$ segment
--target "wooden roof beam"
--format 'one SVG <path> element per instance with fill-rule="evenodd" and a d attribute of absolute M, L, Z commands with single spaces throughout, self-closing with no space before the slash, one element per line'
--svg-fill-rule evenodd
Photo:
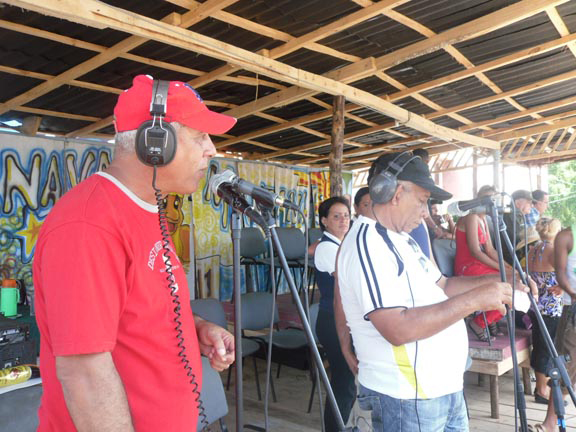
<path fill-rule="evenodd" d="M 501 134 L 493 136 L 493 138 L 499 141 L 507 140 L 519 137 L 528 137 L 536 134 L 548 132 L 568 127 L 572 127 L 576 126 L 576 117 L 572 117 L 567 119 L 556 122 L 551 125 L 539 126 L 506 133 Z"/>
<path fill-rule="evenodd" d="M 499 148 L 498 143 L 443 127 L 428 121 L 422 117 L 382 100 L 371 94 L 330 79 L 295 68 L 236 47 L 193 32 L 118 9 L 93 0 L 82 1 L 82 8 L 75 7 L 76 3 L 71 0 L 8 0 L 8 3 L 34 10 L 38 12 L 74 20 L 76 13 L 82 13 L 85 20 L 94 20 L 99 24 L 103 22 L 115 29 L 136 34 L 140 38 L 149 38 L 157 41 L 202 53 L 239 66 L 249 70 L 304 87 L 308 87 L 314 92 L 326 92 L 330 94 L 341 95 L 352 101 L 397 119 L 407 126 L 444 139 L 460 140 L 471 144 L 493 148 Z M 70 2 L 70 9 L 64 7 Z"/>
<path fill-rule="evenodd" d="M 144 43 L 147 39 L 137 36 L 130 36 L 106 50 L 53 78 L 5 102 L 0 105 L 0 115 L 17 106 L 23 105 L 59 87 L 116 58 L 120 55 L 128 52 Z M 47 9 L 41 6 L 36 10 L 31 4 L 27 8 L 21 1 L 15 0 L 12 5 L 34 10 L 43 14 L 42 10 L 50 10 L 52 16 L 86 24 L 91 21 L 91 27 L 102 28 L 108 27 L 99 14 L 98 7 L 90 11 L 87 4 L 70 1 L 63 1 L 66 5 L 51 1 Z M 201 15 L 201 11 L 212 7 L 214 3 L 223 5 L 222 0 L 207 0 L 196 13 Z M 184 29 L 196 23 L 197 17 L 190 17 L 186 19 L 182 19 L 180 24 Z M 126 19 L 130 22 L 138 15 L 127 13 Z M 171 21 L 173 17 L 170 13 L 165 19 Z"/>

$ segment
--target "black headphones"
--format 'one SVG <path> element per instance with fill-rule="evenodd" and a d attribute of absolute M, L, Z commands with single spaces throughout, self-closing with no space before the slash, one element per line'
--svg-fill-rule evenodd
<path fill-rule="evenodd" d="M 177 139 L 175 129 L 168 123 L 163 121 L 166 115 L 168 91 L 170 82 L 162 80 L 154 80 L 150 110 L 153 119 L 145 122 L 140 125 L 136 134 L 136 153 L 141 162 L 150 166 L 164 166 L 171 162 L 175 155 Z"/>
<path fill-rule="evenodd" d="M 404 169 L 407 165 L 415 159 L 420 158 L 419 156 L 415 156 L 409 151 L 405 151 L 394 158 L 388 165 L 388 166 L 372 178 L 369 184 L 369 191 L 372 202 L 378 204 L 383 204 L 389 202 L 393 197 L 398 185 L 398 176 Z"/>

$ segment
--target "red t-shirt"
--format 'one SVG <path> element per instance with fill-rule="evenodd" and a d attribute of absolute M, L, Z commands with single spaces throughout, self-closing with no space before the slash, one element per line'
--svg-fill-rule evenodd
<path fill-rule="evenodd" d="M 65 194 L 52 209 L 42 227 L 34 256 L 34 285 L 36 293 L 36 316 L 41 336 L 40 366 L 43 383 L 43 396 L 39 411 L 40 431 L 76 431 L 63 399 L 62 387 L 56 376 L 55 356 L 110 352 L 125 388 L 134 426 L 137 431 L 196 431 L 197 411 L 195 396 L 178 353 L 172 298 L 167 282 L 158 217 L 156 207 L 141 200 L 109 175 L 92 176 Z M 201 384 L 201 362 L 185 274 L 175 253 L 170 254 L 181 305 L 181 320 L 187 355 L 198 383 Z"/>

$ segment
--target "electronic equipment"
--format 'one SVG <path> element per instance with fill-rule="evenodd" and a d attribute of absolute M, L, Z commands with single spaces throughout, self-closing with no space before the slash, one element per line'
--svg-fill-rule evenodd
<path fill-rule="evenodd" d="M 140 161 L 149 166 L 164 166 L 171 162 L 176 152 L 177 139 L 177 135 L 174 127 L 165 121 L 167 106 L 168 91 L 170 82 L 161 80 L 154 80 L 150 110 L 153 119 L 145 122 L 140 125 L 136 134 L 136 152 Z"/>
<path fill-rule="evenodd" d="M 29 324 L 19 322 L 0 316 L 0 369 L 11 367 L 23 364 L 36 364 L 36 354 L 35 343 L 30 338 L 30 328 Z"/>
<path fill-rule="evenodd" d="M 419 157 L 420 156 L 415 156 L 409 151 L 405 151 L 398 155 L 389 163 L 387 167 L 381 171 L 371 179 L 369 186 L 370 196 L 373 203 L 382 204 L 389 202 L 393 197 L 398 185 L 398 176 L 410 162 Z"/>

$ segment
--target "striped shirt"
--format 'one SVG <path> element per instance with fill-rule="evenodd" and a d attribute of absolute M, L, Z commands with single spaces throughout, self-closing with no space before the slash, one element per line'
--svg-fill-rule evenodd
<path fill-rule="evenodd" d="M 417 244 L 408 234 L 393 232 L 384 228 L 371 219 L 360 217 L 342 242 L 338 259 L 338 278 L 343 307 L 352 336 L 359 363 L 359 381 L 363 386 L 380 393 L 399 399 L 412 399 L 416 396 L 421 399 L 434 398 L 463 390 L 463 376 L 468 350 L 468 340 L 463 320 L 426 339 L 400 346 L 393 346 L 378 331 L 369 320 L 369 315 L 380 308 L 408 308 L 424 306 L 441 302 L 447 299 L 445 292 L 435 283 L 441 278 L 441 273 L 422 252 Z"/>

